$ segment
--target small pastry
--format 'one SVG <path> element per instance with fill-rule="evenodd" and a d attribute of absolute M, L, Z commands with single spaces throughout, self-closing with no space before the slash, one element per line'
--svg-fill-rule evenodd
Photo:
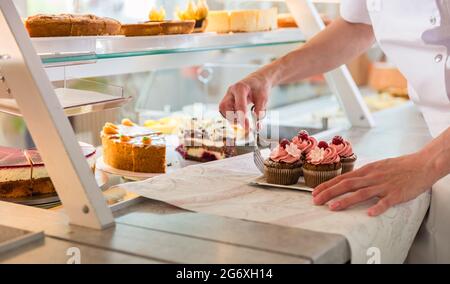
<path fill-rule="evenodd" d="M 306 157 L 306 160 L 303 166 L 303 172 L 305 180 L 305 184 L 309 187 L 314 188 L 323 183 L 336 177 L 340 175 L 342 171 L 342 165 L 337 150 L 334 146 L 330 146 L 327 142 L 321 141 L 315 148 L 310 151 Z"/>
<path fill-rule="evenodd" d="M 357 157 L 354 153 L 350 142 L 345 140 L 340 136 L 335 136 L 332 141 L 332 144 L 336 149 L 340 157 L 342 165 L 342 174 L 353 171 L 355 163 L 357 159 Z"/>
<path fill-rule="evenodd" d="M 269 159 L 264 162 L 265 168 L 265 176 L 268 183 L 282 185 L 291 185 L 297 183 L 301 175 L 302 169 L 301 152 L 295 144 L 286 139 L 281 141 L 278 147 L 272 151 Z"/>

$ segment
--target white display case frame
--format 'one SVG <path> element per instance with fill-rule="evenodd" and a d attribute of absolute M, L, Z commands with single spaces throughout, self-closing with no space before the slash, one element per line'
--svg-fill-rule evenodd
<path fill-rule="evenodd" d="M 104 229 L 114 224 L 114 218 L 81 152 L 70 124 L 56 96 L 50 80 L 38 55 L 11 0 L 0 0 L 0 33 L 2 37 L 0 44 L 0 96 L 11 96 L 16 100 L 24 119 L 42 157 L 64 207 L 64 212 L 68 215 L 71 224 L 97 229 Z M 352 126 L 363 127 L 374 127 L 374 121 L 358 89 L 346 67 L 341 67 L 325 75 L 327 82 L 340 100 Z M 297 21 L 301 22 L 302 30 L 308 39 L 324 28 L 324 24 L 320 17 L 311 0 L 286 0 L 287 5 Z M 148 68 L 166 68 L 167 61 L 160 59 L 165 55 L 157 55 L 158 60 Z M 96 65 L 98 61 L 76 63 L 81 70 L 84 65 L 89 66 Z M 157 58 L 152 56 L 141 57 L 147 62 Z M 108 59 L 108 64 L 113 64 L 115 59 Z M 134 66 L 130 65 L 127 67 L 130 71 Z M 143 66 L 136 66 L 137 71 Z"/>

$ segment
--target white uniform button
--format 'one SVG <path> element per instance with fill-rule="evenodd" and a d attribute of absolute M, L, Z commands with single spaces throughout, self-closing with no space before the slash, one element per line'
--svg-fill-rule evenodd
<path fill-rule="evenodd" d="M 438 63 L 442 61 L 443 57 L 443 55 L 441 54 L 437 54 L 439 55 L 436 55 L 434 59 L 436 63 Z"/>
<path fill-rule="evenodd" d="M 437 21 L 436 17 L 434 16 L 433 15 L 430 19 L 430 23 L 433 25 L 436 25 Z"/>

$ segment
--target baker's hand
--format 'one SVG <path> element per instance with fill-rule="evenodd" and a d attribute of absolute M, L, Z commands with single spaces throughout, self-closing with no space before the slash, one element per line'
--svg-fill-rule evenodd
<path fill-rule="evenodd" d="M 376 197 L 380 198 L 374 207 L 368 209 L 368 216 L 377 216 L 383 213 L 391 207 L 397 204 L 411 200 L 430 189 L 435 182 L 424 167 L 423 157 L 418 154 L 413 154 L 407 156 L 379 161 L 368 165 L 358 170 L 343 175 L 336 178 L 317 187 L 313 192 L 313 202 L 317 205 L 322 205 L 332 200 L 328 205 L 332 211 L 340 211 L 354 205 Z M 348 195 L 341 196 L 348 193 Z"/>
<path fill-rule="evenodd" d="M 272 86 L 270 82 L 262 72 L 255 72 L 242 80 L 229 87 L 227 93 L 221 102 L 219 107 L 221 114 L 232 122 L 237 122 L 249 130 L 249 122 L 247 116 L 248 105 L 252 103 L 255 107 L 256 114 L 260 117 L 264 117 L 264 112 L 266 108 L 269 93 Z"/>

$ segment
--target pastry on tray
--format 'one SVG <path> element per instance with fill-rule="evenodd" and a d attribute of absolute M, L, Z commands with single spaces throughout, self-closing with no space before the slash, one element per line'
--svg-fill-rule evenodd
<path fill-rule="evenodd" d="M 280 185 L 292 185 L 297 183 L 301 175 L 302 171 L 302 165 L 301 152 L 296 145 L 288 140 L 284 139 L 280 143 L 272 152 L 269 158 L 264 162 L 265 170 L 265 176 L 268 183 Z"/>
<path fill-rule="evenodd" d="M 161 23 L 162 29 L 162 34 L 166 35 L 185 34 L 190 34 L 194 32 L 195 24 L 195 20 L 173 20 L 171 21 L 166 21 Z"/>
<path fill-rule="evenodd" d="M 197 5 L 191 0 L 188 3 L 186 10 L 182 11 L 177 8 L 177 15 L 178 19 L 183 20 L 195 20 L 195 27 L 194 32 L 204 32 L 207 27 L 208 23 L 207 16 L 208 18 L 209 8 L 205 0 L 198 0 Z"/>
<path fill-rule="evenodd" d="M 187 122 L 185 126 L 183 126 L 180 132 L 180 146 L 176 149 L 185 159 L 202 162 L 208 162 L 236 156 L 237 152 L 236 145 L 236 129 L 232 127 L 224 120 L 219 120 L 215 121 L 211 120 L 201 120 L 194 118 Z"/>
<path fill-rule="evenodd" d="M 292 139 L 292 142 L 297 146 L 299 150 L 301 150 L 303 157 L 307 157 L 306 156 L 310 151 L 316 147 L 318 143 L 316 139 L 312 136 L 310 136 L 308 132 L 304 130 L 299 132 L 297 136 Z"/>
<path fill-rule="evenodd" d="M 303 168 L 303 172 L 306 186 L 314 188 L 321 184 L 338 176 L 342 174 L 342 165 L 340 161 L 340 157 L 336 148 L 334 145 L 330 145 L 324 141 L 320 141 L 316 147 L 309 152 L 304 163 Z"/>
<path fill-rule="evenodd" d="M 292 14 L 288 13 L 282 13 L 280 14 L 279 14 L 277 19 L 278 27 L 281 28 L 297 28 L 298 26 Z"/>
<path fill-rule="evenodd" d="M 239 32 L 253 32 L 274 30 L 278 28 L 277 19 L 278 11 L 275 7 L 270 9 L 241 10 L 223 11 L 210 11 L 208 17 L 208 25 L 206 29 L 207 32 L 227 33 L 232 32 L 238 33 Z"/>
<path fill-rule="evenodd" d="M 195 25 L 195 21 L 177 21 L 173 21 L 153 22 L 151 21 L 143 23 L 137 24 L 128 24 L 122 25 L 121 34 L 127 36 L 127 37 L 144 36 L 168 35 L 185 34 L 189 34 L 193 32 Z"/>
<path fill-rule="evenodd" d="M 127 37 L 144 36 L 151 36 L 160 35 L 163 33 L 162 24 L 161 22 L 146 22 L 148 23 L 134 24 L 126 24 L 122 25 L 121 30 L 121 34 L 127 36 Z"/>
<path fill-rule="evenodd" d="M 28 17 L 25 22 L 25 25 L 30 37 L 55 37 L 78 36 L 95 36 L 118 35 L 120 34 L 121 27 L 121 23 L 113 19 L 100 17 L 93 15 L 79 15 L 67 14 L 51 15 L 40 14 Z"/>
<path fill-rule="evenodd" d="M 55 193 L 55 189 L 50 178 L 43 162 L 37 150 L 24 150 L 6 147 L 0 147 L 0 198 L 6 199 L 11 198 L 21 198 Z M 95 164 L 95 158 L 96 150 L 94 146 L 80 142 L 80 146 L 90 167 L 94 170 Z"/>
<path fill-rule="evenodd" d="M 353 171 L 357 157 L 354 153 L 352 147 L 351 143 L 340 136 L 335 136 L 333 139 L 331 144 L 336 148 L 342 164 L 342 174 Z"/>
<path fill-rule="evenodd" d="M 105 163 L 110 166 L 117 169 L 135 172 L 150 173 L 166 173 L 166 145 L 164 137 L 160 134 L 148 128 L 139 126 L 128 119 L 124 119 L 120 125 L 116 125 L 111 123 L 106 123 L 102 130 L 101 135 L 103 150 L 103 158 Z"/>

